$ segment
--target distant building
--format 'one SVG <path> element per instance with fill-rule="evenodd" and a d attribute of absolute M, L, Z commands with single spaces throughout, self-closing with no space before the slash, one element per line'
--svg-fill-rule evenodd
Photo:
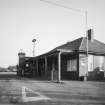
<path fill-rule="evenodd" d="M 28 57 L 24 57 L 24 62 L 21 64 L 19 64 L 20 69 L 21 72 L 24 71 L 24 75 L 28 74 L 29 75 L 36 77 L 44 77 L 49 80 L 81 80 L 85 78 L 83 77 L 87 77 L 88 80 L 101 80 L 105 79 L 105 44 L 99 41 L 94 39 L 90 31 L 88 31 L 88 63 L 87 60 L 87 39 L 86 37 L 82 37 L 70 42 L 68 42 L 62 45 L 55 48 L 47 53 L 40 55 L 41 56 L 32 57 L 26 58 Z M 24 65 L 23 68 L 20 65 Z M 28 73 L 29 72 L 31 73 Z"/>

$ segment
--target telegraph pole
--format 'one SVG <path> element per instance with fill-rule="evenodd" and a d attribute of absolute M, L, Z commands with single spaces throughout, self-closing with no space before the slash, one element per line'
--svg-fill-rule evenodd
<path fill-rule="evenodd" d="M 87 62 L 86 60 L 87 64 L 87 69 L 85 73 L 84 80 L 85 81 L 87 81 L 88 73 L 88 67 L 89 69 L 88 60 L 88 34 L 87 21 L 88 11 L 83 12 L 85 13 L 85 25 L 86 37 L 86 56 L 87 60 L 86 58 Z"/>
<path fill-rule="evenodd" d="M 45 0 L 41 0 L 39 1 L 45 2 L 49 4 L 61 7 L 66 9 L 80 13 L 83 13 L 85 16 L 85 28 L 86 42 L 86 50 L 87 64 L 87 69 L 85 75 L 85 79 L 87 82 L 88 70 L 88 31 L 87 27 L 88 19 L 87 20 L 88 11 L 86 9 L 86 11 L 79 9 L 68 7 L 64 5 L 56 3 L 51 1 Z"/>

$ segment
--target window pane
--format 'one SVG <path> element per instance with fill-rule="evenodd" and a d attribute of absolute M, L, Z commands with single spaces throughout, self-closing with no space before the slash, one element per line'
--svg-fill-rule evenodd
<path fill-rule="evenodd" d="M 77 60 L 75 59 L 71 60 L 68 60 L 67 63 L 67 71 L 77 71 Z"/>

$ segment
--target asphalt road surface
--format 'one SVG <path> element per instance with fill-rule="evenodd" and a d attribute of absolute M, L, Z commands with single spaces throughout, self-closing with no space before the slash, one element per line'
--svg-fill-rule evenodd
<path fill-rule="evenodd" d="M 63 81 L 62 83 L 50 82 L 52 81 L 37 80 L 34 78 L 35 79 L 21 78 L 17 77 L 15 73 L 9 73 L 11 74 L 6 73 L 2 74 L 0 74 L 0 105 L 105 105 L 105 82 L 94 82 L 90 81 L 86 82 L 78 81 Z M 23 102 L 22 95 L 22 89 L 23 87 L 27 87 L 29 89 L 33 91 L 31 93 L 35 92 L 34 93 L 34 95 L 30 94 L 31 95 L 26 97 L 28 98 L 31 97 L 35 97 L 35 98 L 39 95 L 40 98 L 41 96 L 41 95 L 46 97 L 49 99 L 35 100 L 36 101 Z M 38 92 L 39 94 L 37 94 Z"/>

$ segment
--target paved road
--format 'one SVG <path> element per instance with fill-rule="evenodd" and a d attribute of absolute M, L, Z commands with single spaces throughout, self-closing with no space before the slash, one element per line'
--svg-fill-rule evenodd
<path fill-rule="evenodd" d="M 105 105 L 105 82 L 89 82 L 71 81 L 65 81 L 61 84 L 55 83 L 53 83 L 49 81 L 40 81 L 33 79 L 35 80 L 24 78 L 22 78 L 20 79 L 15 76 L 11 78 L 11 76 L 8 76 L 8 78 L 2 78 L 0 81 L 0 100 L 0 105 L 14 105 L 12 104 L 19 105 Z M 26 104 L 17 101 L 16 103 L 15 103 L 11 101 L 11 97 L 19 97 L 20 99 L 22 92 L 22 87 L 24 86 L 30 89 L 31 89 L 35 92 L 38 92 L 43 95 L 48 97 L 52 100 L 44 100 L 40 101 L 30 102 L 24 103 Z M 11 96 L 11 92 L 12 94 L 14 96 Z"/>

